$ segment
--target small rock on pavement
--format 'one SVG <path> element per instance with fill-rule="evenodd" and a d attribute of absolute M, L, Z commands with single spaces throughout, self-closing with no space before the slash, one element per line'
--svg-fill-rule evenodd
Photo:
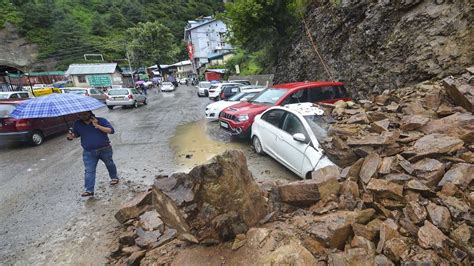
<path fill-rule="evenodd" d="M 428 221 L 425 221 L 424 226 L 421 227 L 418 232 L 418 242 L 421 247 L 427 249 L 434 249 L 438 250 L 443 249 L 445 245 L 444 242 L 446 241 L 447 237 L 434 225 Z"/>
<path fill-rule="evenodd" d="M 141 193 L 136 196 L 131 200 L 122 205 L 119 211 L 115 214 L 115 218 L 121 223 L 123 223 L 130 219 L 136 218 L 141 214 L 149 209 L 150 209 L 151 199 L 151 191 Z"/>
<path fill-rule="evenodd" d="M 165 231 L 164 230 L 164 224 L 160 218 L 159 214 L 155 210 L 151 210 L 146 212 L 139 217 L 143 229 L 149 231 L 159 230 L 161 232 Z"/>

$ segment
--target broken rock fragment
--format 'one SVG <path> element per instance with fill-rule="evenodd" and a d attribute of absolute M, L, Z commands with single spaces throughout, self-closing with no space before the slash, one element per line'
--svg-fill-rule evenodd
<path fill-rule="evenodd" d="M 434 159 L 426 158 L 419 161 L 413 165 L 414 169 L 414 175 L 419 178 L 421 182 L 430 187 L 435 186 L 440 181 L 443 176 L 445 172 L 445 168 L 444 164 Z"/>
<path fill-rule="evenodd" d="M 174 174 L 168 177 L 156 179 L 152 189 L 153 195 L 153 206 L 166 224 L 177 230 L 179 234 L 187 233 L 197 238 L 199 242 L 204 240 L 213 241 L 231 240 L 235 235 L 246 232 L 250 226 L 256 225 L 267 213 L 267 206 L 260 190 L 251 173 L 248 169 L 244 154 L 239 151 L 227 151 L 213 158 L 210 162 L 193 168 L 188 174 L 180 173 Z"/>
<path fill-rule="evenodd" d="M 445 246 L 445 242 L 447 238 L 438 228 L 428 221 L 425 221 L 424 226 L 422 226 L 418 232 L 418 242 L 421 247 L 427 249 L 443 249 Z"/>
<path fill-rule="evenodd" d="M 427 216 L 426 208 L 417 202 L 408 202 L 406 206 L 403 210 L 404 214 L 415 224 L 419 224 L 423 223 Z"/>
<path fill-rule="evenodd" d="M 376 153 L 370 153 L 364 160 L 360 170 L 359 175 L 360 179 L 365 183 L 368 183 L 372 177 L 376 175 L 381 160 L 380 156 Z"/>
<path fill-rule="evenodd" d="M 460 187 L 460 188 L 465 189 L 471 184 L 474 178 L 474 165 L 472 164 L 464 163 L 460 163 L 455 165 L 448 171 L 447 171 L 441 180 L 438 184 L 438 186 L 442 187 L 445 183 L 449 182 Z"/>
<path fill-rule="evenodd" d="M 122 205 L 119 211 L 115 214 L 115 218 L 121 223 L 123 223 L 129 220 L 137 217 L 141 214 L 150 209 L 151 201 L 151 191 L 141 193 L 136 196 L 131 200 Z"/>
<path fill-rule="evenodd" d="M 423 126 L 429 122 L 429 118 L 425 116 L 421 115 L 410 115 L 403 117 L 401 127 L 401 129 L 405 131 L 409 131 L 417 129 Z"/>
<path fill-rule="evenodd" d="M 367 189 L 372 191 L 374 192 L 376 196 L 381 197 L 388 198 L 396 200 L 401 200 L 403 197 L 403 186 L 400 185 L 390 181 L 382 179 L 371 179 L 367 186 Z"/>
<path fill-rule="evenodd" d="M 432 223 L 443 231 L 448 232 L 450 228 L 452 223 L 450 214 L 449 210 L 445 207 L 437 205 L 431 202 L 426 206 L 426 208 L 428 213 L 431 221 Z"/>
<path fill-rule="evenodd" d="M 416 141 L 413 147 L 416 154 L 415 158 L 412 158 L 412 160 L 420 159 L 427 156 L 431 155 L 442 154 L 447 154 L 452 153 L 459 150 L 463 147 L 464 142 L 456 137 L 452 137 L 447 135 L 434 133 L 434 134 L 427 135 L 423 137 Z"/>
<path fill-rule="evenodd" d="M 156 210 L 152 210 L 146 212 L 140 216 L 140 221 L 142 225 L 142 228 L 148 231 L 160 230 L 158 231 L 162 232 L 164 231 L 164 224 L 160 218 L 158 212 L 157 214 Z"/>

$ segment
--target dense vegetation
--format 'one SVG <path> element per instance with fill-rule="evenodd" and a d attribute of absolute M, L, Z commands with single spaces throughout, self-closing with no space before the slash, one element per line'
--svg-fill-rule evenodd
<path fill-rule="evenodd" d="M 238 48 L 236 55 L 227 64 L 229 70 L 233 71 L 235 65 L 240 65 L 241 73 L 245 75 L 269 72 L 271 67 L 275 65 L 279 51 L 286 49 L 288 43 L 292 36 L 296 31 L 297 26 L 301 24 L 301 19 L 309 0 L 236 0 L 225 5 L 226 11 L 222 16 L 225 20 L 232 32 L 231 42 Z"/>
<path fill-rule="evenodd" d="M 39 45 L 39 59 L 53 59 L 58 62 L 57 69 L 65 69 L 69 63 L 81 62 L 84 53 L 100 53 L 104 55 L 106 62 L 126 58 L 126 51 L 129 50 L 135 66 L 159 62 L 163 64 L 170 63 L 187 58 L 185 46 L 182 42 L 184 29 L 188 20 L 210 15 L 223 11 L 222 1 L 215 0 L 49 0 L 0 0 L 0 27 L 6 22 L 14 24 L 30 41 Z M 155 48 L 161 51 L 146 52 L 151 48 Z"/>

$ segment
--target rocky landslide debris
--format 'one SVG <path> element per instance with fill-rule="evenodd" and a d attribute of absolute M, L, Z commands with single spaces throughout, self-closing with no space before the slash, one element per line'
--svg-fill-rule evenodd
<path fill-rule="evenodd" d="M 287 183 L 280 181 L 255 181 L 247 168 L 246 161 L 241 152 L 229 151 L 187 173 L 180 173 L 157 178 L 151 190 L 139 195 L 123 207 L 115 216 L 123 225 L 123 231 L 109 256 L 112 264 L 168 264 L 176 261 L 187 264 L 198 264 L 198 261 L 183 260 L 180 254 L 191 247 L 199 247 L 219 253 L 219 263 L 250 265 L 400 265 L 472 265 L 474 261 L 473 235 L 474 173 L 473 155 L 474 149 L 474 117 L 457 98 L 450 96 L 444 82 L 427 82 L 395 91 L 386 91 L 370 100 L 360 101 L 354 104 L 327 104 L 322 107 L 336 119 L 323 146 L 327 155 L 342 168 L 331 166 L 312 172 L 313 179 Z M 453 78 L 453 84 L 471 84 L 471 74 L 467 73 L 460 78 Z"/>

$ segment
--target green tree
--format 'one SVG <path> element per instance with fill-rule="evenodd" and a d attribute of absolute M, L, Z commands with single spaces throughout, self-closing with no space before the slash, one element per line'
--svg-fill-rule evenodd
<path fill-rule="evenodd" d="M 133 62 L 134 66 L 151 65 L 157 63 L 166 63 L 174 61 L 178 51 L 178 46 L 173 41 L 173 36 L 168 28 L 159 22 L 150 22 L 140 23 L 135 27 L 127 29 L 129 48 L 132 53 Z"/>

